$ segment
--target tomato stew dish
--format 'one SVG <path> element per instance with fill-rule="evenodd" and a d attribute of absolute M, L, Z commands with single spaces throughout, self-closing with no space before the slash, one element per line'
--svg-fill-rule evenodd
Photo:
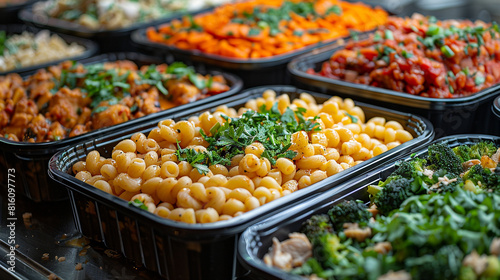
<path fill-rule="evenodd" d="M 329 60 L 323 63 L 320 72 L 308 68 L 308 73 L 335 79 L 389 89 L 425 97 L 442 98 L 451 98 L 468 96 L 500 82 L 500 32 L 499 27 L 496 23 L 490 24 L 479 21 L 473 22 L 466 20 L 449 20 L 439 21 L 432 17 L 426 17 L 417 14 L 409 18 L 389 17 L 388 22 L 380 27 L 366 39 L 350 41 L 341 49 L 333 53 Z"/>

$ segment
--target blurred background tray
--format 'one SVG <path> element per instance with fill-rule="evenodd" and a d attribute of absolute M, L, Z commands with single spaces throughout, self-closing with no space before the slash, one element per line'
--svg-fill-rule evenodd
<path fill-rule="evenodd" d="M 23 76 L 34 72 L 39 69 L 67 60 L 73 60 L 77 61 L 88 58 L 98 53 L 99 49 L 98 45 L 94 41 L 83 38 L 62 34 L 56 34 L 59 36 L 68 44 L 75 43 L 84 47 L 85 51 L 79 55 L 56 60 L 45 63 L 24 67 L 2 72 L 0 72 L 0 75 L 5 75 L 9 73 L 17 73 Z M 7 24 L 5 25 L 0 25 L 0 30 L 5 31 L 7 36 L 15 34 L 20 34 L 26 31 L 35 34 L 43 30 L 34 27 L 21 24 Z M 50 32 L 51 37 L 56 33 Z"/>
<path fill-rule="evenodd" d="M 133 31 L 147 26 L 159 24 L 176 18 L 179 18 L 187 14 L 194 14 L 210 10 L 212 8 L 207 8 L 193 12 L 177 12 L 170 15 L 147 22 L 139 23 L 123 28 L 114 30 L 96 30 L 90 29 L 79 24 L 60 19 L 44 16 L 35 15 L 32 10 L 32 6 L 28 6 L 19 11 L 19 18 L 26 23 L 37 27 L 51 30 L 59 33 L 63 33 L 75 36 L 92 39 L 98 43 L 100 48 L 104 52 L 131 51 L 136 50 L 134 45 L 131 45 L 130 36 Z"/>
<path fill-rule="evenodd" d="M 0 9 L 0 24 L 4 24 L 21 23 L 22 21 L 18 18 L 18 14 L 20 10 L 38 1 L 39 0 L 27 0 L 23 2 L 18 4 L 6 4 L 5 6 L 1 6 Z"/>

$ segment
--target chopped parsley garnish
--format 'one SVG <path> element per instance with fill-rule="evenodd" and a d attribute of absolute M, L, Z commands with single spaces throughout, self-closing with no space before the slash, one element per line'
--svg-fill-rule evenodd
<path fill-rule="evenodd" d="M 296 152 L 289 149 L 291 145 L 291 135 L 296 132 L 301 131 L 316 131 L 320 130 L 319 124 L 313 121 L 317 119 L 317 116 L 312 120 L 306 120 L 304 116 L 306 109 L 298 108 L 295 112 L 288 107 L 282 115 L 278 109 L 276 102 L 271 109 L 266 110 L 265 105 L 261 107 L 258 112 L 251 110 L 246 111 L 241 117 L 236 118 L 232 118 L 222 115 L 226 121 L 223 125 L 218 123 L 212 127 L 208 136 L 201 130 L 202 137 L 209 143 L 207 151 L 202 152 L 198 152 L 192 149 L 178 147 L 176 154 L 179 161 L 186 161 L 196 168 L 200 174 L 207 174 L 209 171 L 208 166 L 218 164 L 229 166 L 233 156 L 240 154 L 244 154 L 245 147 L 255 142 L 259 142 L 264 146 L 265 150 L 261 156 L 268 159 L 273 166 L 276 162 L 276 158 L 283 157 L 292 159 L 296 156 Z"/>
<path fill-rule="evenodd" d="M 340 6 L 336 5 L 331 6 L 333 7 L 328 8 L 325 14 L 328 15 L 332 13 L 337 15 L 341 15 L 342 14 L 342 10 Z"/>
<path fill-rule="evenodd" d="M 55 86 L 50 90 L 54 95 L 61 88 L 66 87 L 73 89 L 77 87 L 81 89 L 86 95 L 92 99 L 90 106 L 93 110 L 93 113 L 100 113 L 108 108 L 105 106 L 99 106 L 103 101 L 107 101 L 109 105 L 117 104 L 122 98 L 130 94 L 131 85 L 128 80 L 130 75 L 130 70 L 120 75 L 117 69 L 113 68 L 109 69 L 105 69 L 102 63 L 84 66 L 85 72 L 74 72 L 77 65 L 75 62 L 70 69 L 63 69 L 59 79 L 54 79 Z M 180 79 L 186 77 L 195 86 L 200 89 L 206 88 L 212 84 L 212 79 L 206 80 L 199 78 L 194 69 L 180 62 L 175 62 L 170 65 L 164 73 L 158 71 L 156 65 L 151 65 L 143 72 L 138 72 L 139 79 L 134 82 L 138 85 L 147 84 L 155 87 L 164 95 L 169 95 L 168 91 L 164 84 L 170 79 Z"/>
<path fill-rule="evenodd" d="M 478 86 L 484 84 L 485 80 L 485 76 L 481 73 L 479 72 L 475 75 L 475 79 L 474 79 L 476 86 Z"/>
<path fill-rule="evenodd" d="M 257 28 L 251 28 L 248 33 L 248 36 L 255 36 L 260 35 L 260 30 Z"/>
<path fill-rule="evenodd" d="M 356 123 L 358 122 L 358 118 L 357 117 L 346 112 L 344 113 L 350 118 L 352 123 Z"/>
<path fill-rule="evenodd" d="M 131 205 L 141 209 L 144 210 L 148 211 L 148 207 L 141 201 L 138 199 L 133 200 L 135 201 L 129 201 L 129 205 Z"/>
<path fill-rule="evenodd" d="M 448 58 L 450 58 L 454 56 L 455 54 L 451 48 L 449 46 L 445 45 L 441 47 L 441 52 Z"/>

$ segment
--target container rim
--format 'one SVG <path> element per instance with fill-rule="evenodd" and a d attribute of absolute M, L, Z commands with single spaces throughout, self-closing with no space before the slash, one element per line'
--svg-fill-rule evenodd
<path fill-rule="evenodd" d="M 496 97 L 493 103 L 492 107 L 494 114 L 495 112 L 497 116 L 500 117 L 500 95 Z"/>
<path fill-rule="evenodd" d="M 9 149 L 15 148 L 26 154 L 46 154 L 56 149 L 60 149 L 69 145 L 74 145 L 79 142 L 86 141 L 97 138 L 109 133 L 122 130 L 129 126 L 139 125 L 157 117 L 166 117 L 183 111 L 192 106 L 192 103 L 188 103 L 135 119 L 115 125 L 94 130 L 88 132 L 74 137 L 69 137 L 61 140 L 48 142 L 39 142 L 31 143 L 20 141 L 13 141 L 0 137 L 0 148 Z M 162 63 L 160 58 L 133 52 L 118 52 L 103 54 L 83 59 L 78 62 L 86 65 L 109 61 L 128 59 L 136 62 L 142 60 L 149 60 L 154 61 L 158 64 Z M 209 69 L 205 71 L 199 71 L 214 74 L 221 74 L 227 81 L 231 88 L 227 91 L 219 94 L 195 101 L 200 105 L 211 102 L 212 99 L 218 100 L 226 96 L 232 96 L 239 92 L 243 86 L 242 80 L 238 77 L 232 74 L 215 70 Z M 34 150 L 28 151 L 24 149 L 30 148 Z M 23 79 L 30 75 L 26 74 Z"/>
<path fill-rule="evenodd" d="M 293 275 L 283 270 L 265 265 L 262 259 L 249 252 L 255 252 L 255 246 L 259 246 L 259 244 L 252 243 L 252 237 L 260 236 L 261 232 L 269 235 L 276 236 L 283 223 L 288 224 L 295 222 L 300 218 L 306 216 L 310 216 L 318 212 L 325 203 L 325 200 L 334 203 L 361 192 L 366 189 L 367 184 L 371 184 L 380 180 L 392 169 L 397 161 L 411 159 L 412 155 L 397 159 L 368 172 L 363 177 L 353 178 L 342 183 L 334 189 L 327 190 L 319 196 L 300 204 L 294 205 L 283 211 L 282 214 L 272 220 L 263 220 L 251 226 L 243 232 L 238 242 L 237 253 L 238 258 L 243 267 L 254 272 L 259 275 L 268 279 L 270 275 L 276 279 L 304 279 L 297 275 Z M 413 153 L 419 156 L 426 154 L 429 145 L 445 141 L 454 144 L 460 144 L 480 141 L 485 140 L 495 141 L 500 144 L 500 136 L 496 136 L 483 134 L 457 134 L 436 139 L 433 141 L 421 147 Z M 289 231 L 279 233 L 284 234 Z"/>
<path fill-rule="evenodd" d="M 341 172 L 316 183 L 316 187 L 309 186 L 309 192 L 294 192 L 277 200 L 278 202 L 272 201 L 232 219 L 213 223 L 201 224 L 190 224 L 169 220 L 150 213 L 146 213 L 142 210 L 128 204 L 128 202 L 116 196 L 108 194 L 98 189 L 83 183 L 66 172 L 69 170 L 60 170 L 57 163 L 69 153 L 85 155 L 87 147 L 91 148 L 97 146 L 102 139 L 94 139 L 86 143 L 79 143 L 80 152 L 76 151 L 76 147 L 72 147 L 67 150 L 59 151 L 53 155 L 49 162 L 49 174 L 54 180 L 62 182 L 69 189 L 92 197 L 102 203 L 112 207 L 130 210 L 134 216 L 142 221 L 163 226 L 169 226 L 175 229 L 174 233 L 197 236 L 201 231 L 223 229 L 225 234 L 235 233 L 246 227 L 249 221 L 266 218 L 270 216 L 276 204 L 285 206 L 296 202 L 308 194 L 328 185 L 331 185 L 345 175 Z M 425 127 L 421 134 L 413 139 L 394 148 L 388 153 L 384 153 L 355 166 L 349 168 L 348 172 L 355 176 L 368 170 L 363 170 L 364 166 L 374 165 L 380 161 L 384 161 L 395 156 L 402 157 L 396 154 L 408 149 L 408 153 L 431 141 L 434 136 L 433 126 L 429 121 L 422 117 L 360 102 L 355 102 L 359 106 L 363 106 L 415 119 L 422 123 Z M 186 117 L 199 112 L 213 109 L 222 104 L 230 107 L 235 103 L 243 104 L 247 100 L 262 95 L 264 89 L 277 89 L 281 93 L 291 92 L 296 94 L 304 92 L 310 93 L 317 97 L 329 98 L 330 96 L 296 88 L 292 86 L 262 86 L 244 90 L 240 95 L 231 97 L 208 104 L 196 108 L 196 112 L 184 112 L 183 114 L 169 117 Z M 115 138 L 102 144 L 115 142 L 119 139 Z M 158 119 L 152 120 L 149 124 L 156 124 Z"/>
<path fill-rule="evenodd" d="M 132 31 L 141 28 L 154 24 L 154 25 L 190 14 L 195 14 L 205 12 L 214 8 L 212 7 L 208 7 L 193 11 L 176 11 L 171 14 L 151 21 L 133 24 L 123 28 L 109 30 L 105 29 L 100 29 L 96 30 L 88 28 L 80 24 L 43 15 L 37 15 L 32 10 L 34 2 L 29 5 L 23 8 L 19 13 L 19 18 L 23 21 L 39 27 L 52 29 L 58 32 L 69 33 L 83 37 L 102 37 L 126 35 Z M 33 0 L 31 1 L 35 2 L 38 0 Z"/>
<path fill-rule="evenodd" d="M 418 102 L 418 104 L 442 104 L 443 106 L 450 105 L 465 105 L 462 103 L 470 103 L 487 98 L 491 93 L 500 91 L 500 82 L 490 87 L 465 97 L 447 98 L 435 98 L 418 96 L 407 93 L 366 85 L 337 80 L 317 75 L 307 73 L 303 68 L 313 68 L 318 63 L 322 63 L 328 60 L 335 51 L 342 49 L 344 45 L 337 46 L 329 45 L 316 49 L 312 52 L 300 56 L 292 60 L 287 67 L 292 76 L 296 79 L 307 81 L 311 83 L 318 84 L 324 87 L 332 89 L 336 86 L 342 86 L 347 88 L 351 88 L 355 90 L 364 91 L 377 94 L 388 95 L 389 102 L 403 105 L 407 102 Z M 327 56 L 327 60 L 323 59 Z"/>
<path fill-rule="evenodd" d="M 98 53 L 99 49 L 98 44 L 91 40 L 84 38 L 77 37 L 65 34 L 56 33 L 52 31 L 48 30 L 50 33 L 50 35 L 57 35 L 63 39 L 67 44 L 76 43 L 84 47 L 85 51 L 81 54 L 65 58 L 59 59 L 54 60 L 49 62 L 14 69 L 6 71 L 0 73 L 1 76 L 11 73 L 18 73 L 22 75 L 38 69 L 45 68 L 51 65 L 59 63 L 66 60 L 75 60 L 79 61 L 86 58 L 90 57 Z M 37 33 L 43 31 L 44 29 L 37 28 L 35 27 L 22 24 L 0 24 L 0 30 L 5 30 L 9 34 L 20 34 L 25 31 L 32 33 Z"/>

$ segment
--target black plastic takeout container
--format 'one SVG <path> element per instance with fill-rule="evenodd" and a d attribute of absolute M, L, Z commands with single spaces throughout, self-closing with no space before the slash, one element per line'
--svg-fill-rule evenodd
<path fill-rule="evenodd" d="M 17 4 L 7 4 L 5 5 L 0 7 L 0 24 L 6 24 L 22 22 L 18 19 L 18 15 L 19 11 L 25 7 L 30 5 L 37 1 L 38 0 L 26 0 L 25 2 Z"/>
<path fill-rule="evenodd" d="M 373 158 L 308 187 L 276 200 L 229 220 L 208 224 L 189 224 L 172 221 L 141 210 L 118 197 L 106 193 L 76 179 L 70 170 L 74 163 L 85 158 L 90 151 L 97 150 L 102 156 L 109 157 L 114 146 L 122 140 L 130 137 L 135 132 L 147 133 L 158 124 L 159 118 L 129 131 L 127 135 L 110 135 L 80 143 L 54 155 L 49 162 L 49 175 L 68 188 L 77 228 L 86 236 L 94 240 L 103 241 L 106 246 L 122 253 L 127 257 L 168 279 L 229 279 L 240 276 L 245 273 L 236 263 L 236 246 L 240 233 L 251 225 L 280 211 L 298 201 L 307 199 L 316 193 L 327 190 L 346 180 L 360 175 L 391 159 L 401 157 L 430 142 L 433 138 L 432 124 L 420 117 L 361 103 L 356 103 L 364 110 L 367 120 L 375 115 L 398 121 L 414 135 L 414 139 Z M 176 121 L 214 109 L 221 105 L 236 108 L 243 106 L 248 100 L 260 97 L 266 89 L 274 89 L 278 95 L 285 93 L 292 99 L 298 97 L 304 91 L 290 86 L 265 86 L 247 90 L 239 95 L 199 106 L 171 116 Z M 308 92 L 314 96 L 319 103 L 326 101 L 330 96 Z"/>
<path fill-rule="evenodd" d="M 286 53 L 266 58 L 248 59 L 240 59 L 205 53 L 198 50 L 185 50 L 164 44 L 150 41 L 146 35 L 146 28 L 134 31 L 131 36 L 132 42 L 141 49 L 152 51 L 158 54 L 171 55 L 177 60 L 181 60 L 193 65 L 207 65 L 221 70 L 230 72 L 242 77 L 245 88 L 249 88 L 262 85 L 285 84 L 290 84 L 291 78 L 286 68 L 287 64 L 294 58 L 310 51 L 316 48 L 332 44 L 341 44 L 346 37 L 322 43 L 312 45 Z M 158 28 L 158 25 L 153 28 Z"/>
<path fill-rule="evenodd" d="M 54 64 L 67 60 L 74 60 L 76 61 L 91 57 L 97 53 L 99 49 L 97 44 L 91 40 L 86 39 L 67 35 L 63 34 L 56 34 L 59 36 L 68 44 L 75 43 L 84 47 L 85 48 L 84 52 L 79 55 L 71 57 L 63 58 L 52 61 L 45 63 L 24 67 L 2 72 L 0 72 L 0 75 L 4 75 L 14 72 L 23 75 Z M 35 34 L 43 30 L 34 27 L 20 24 L 9 24 L 7 25 L 0 25 L 0 30 L 5 31 L 7 36 L 15 34 L 20 34 L 26 31 Z M 50 34 L 51 36 L 55 33 L 51 32 Z"/>
<path fill-rule="evenodd" d="M 52 142 L 36 143 L 18 142 L 0 138 L 0 166 L 2 170 L 7 170 L 9 168 L 15 168 L 16 172 L 23 175 L 16 177 L 16 193 L 23 194 L 35 201 L 48 201 L 59 200 L 67 198 L 67 191 L 47 176 L 49 159 L 56 152 L 74 146 L 81 141 L 88 141 L 104 135 L 113 134 L 118 135 L 121 131 L 137 127 L 141 127 L 141 123 L 146 122 L 157 117 L 165 117 L 169 115 L 187 110 L 194 107 L 233 95 L 240 91 L 242 84 L 241 80 L 237 77 L 230 74 L 213 71 L 208 71 L 206 73 L 215 74 L 222 74 L 227 81 L 229 86 L 231 87 L 229 91 L 187 104 L 175 107 L 116 125 L 92 131 L 81 135 Z M 164 62 L 157 58 L 135 53 L 111 53 L 97 56 L 80 61 L 82 64 L 89 64 L 127 59 L 132 61 L 139 65 L 160 64 Z M 0 175 L 0 183 L 4 188 L 7 184 L 7 172 L 2 172 Z M 205 73 L 201 71 L 198 73 Z"/>
<path fill-rule="evenodd" d="M 385 165 L 373 170 L 365 175 L 343 183 L 336 188 L 323 193 L 315 198 L 289 208 L 278 216 L 264 221 L 251 227 L 242 233 L 238 246 L 238 259 L 244 268 L 253 272 L 250 276 L 266 279 L 304 279 L 302 277 L 288 273 L 280 269 L 267 266 L 262 259 L 272 245 L 272 239 L 275 237 L 282 241 L 288 238 L 288 234 L 294 232 L 299 232 L 302 223 L 313 215 L 318 214 L 325 214 L 335 205 L 345 200 L 359 199 L 368 202 L 369 200 L 367 190 L 368 185 L 376 184 L 381 180 L 385 180 L 395 169 L 396 160 L 390 159 Z M 466 144 L 472 144 L 486 140 L 492 141 L 498 146 L 500 146 L 500 137 L 476 134 L 464 134 L 439 138 L 432 143 L 446 141 L 450 147 Z M 415 153 L 419 157 L 425 157 L 427 153 L 428 144 Z M 403 160 L 410 160 L 409 156 Z"/>
<path fill-rule="evenodd" d="M 93 30 L 77 23 L 71 22 L 65 20 L 44 16 L 37 15 L 32 11 L 33 5 L 26 7 L 19 12 L 19 18 L 25 22 L 38 27 L 52 30 L 58 32 L 85 38 L 89 38 L 94 40 L 99 43 L 100 48 L 104 52 L 129 51 L 134 50 L 134 47 L 131 43 L 130 38 L 131 32 L 137 29 L 142 28 L 150 25 L 154 25 L 174 19 L 179 18 L 187 14 L 193 14 L 209 10 L 212 8 L 205 8 L 198 11 L 189 12 L 185 11 L 181 11 L 173 13 L 170 15 L 146 22 L 133 24 L 124 28 L 109 30 L 103 29 Z"/>
<path fill-rule="evenodd" d="M 434 127 L 436 138 L 448 135 L 464 133 L 490 133 L 486 122 L 491 115 L 490 105 L 495 95 L 500 92 L 500 84 L 491 87 L 466 97 L 442 99 L 418 96 L 386 89 L 343 81 L 306 73 L 308 69 L 320 70 L 323 62 L 328 61 L 334 52 L 344 47 L 342 46 L 327 46 L 296 58 L 287 65 L 295 84 L 301 87 L 322 92 L 326 92 L 356 99 L 373 104 L 395 108 L 399 110 L 420 115 L 430 120 Z"/>

